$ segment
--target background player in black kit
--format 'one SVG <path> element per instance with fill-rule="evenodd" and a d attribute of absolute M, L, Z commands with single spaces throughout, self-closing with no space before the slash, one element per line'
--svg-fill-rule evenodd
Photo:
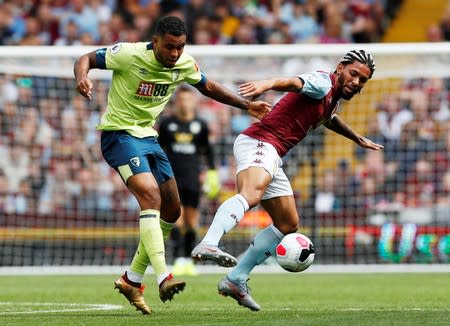
<path fill-rule="evenodd" d="M 209 199 L 214 199 L 219 194 L 220 186 L 217 172 L 215 169 L 213 149 L 209 141 L 209 131 L 207 123 L 196 116 L 196 110 L 198 103 L 195 90 L 186 86 L 182 86 L 176 91 L 174 99 L 174 113 L 162 121 L 159 128 L 159 142 L 167 154 L 172 166 L 179 191 L 182 208 L 182 212 L 176 226 L 172 230 L 171 236 L 174 243 L 173 250 L 175 260 L 173 274 L 184 274 L 195 275 L 196 271 L 190 254 L 196 243 L 196 230 L 199 218 L 199 203 L 202 186 L 200 180 L 200 174 L 206 169 L 204 185 Z"/>

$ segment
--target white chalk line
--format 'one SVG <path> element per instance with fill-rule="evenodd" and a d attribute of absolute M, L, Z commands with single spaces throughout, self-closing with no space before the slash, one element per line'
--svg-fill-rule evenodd
<path fill-rule="evenodd" d="M 32 308 L 29 308 L 25 311 L 10 310 L 6 311 L 0 311 L 0 315 L 7 315 L 30 314 L 50 313 L 67 312 L 97 311 L 104 311 L 119 310 L 124 308 L 120 305 L 104 304 L 94 304 L 72 303 L 61 303 L 43 302 L 39 303 L 33 302 L 0 302 L 0 308 L 5 307 L 11 306 L 13 308 L 17 308 L 18 306 L 39 307 L 62 307 L 60 308 L 44 310 L 28 310 Z M 69 308 L 63 308 L 65 307 L 71 307 Z"/>

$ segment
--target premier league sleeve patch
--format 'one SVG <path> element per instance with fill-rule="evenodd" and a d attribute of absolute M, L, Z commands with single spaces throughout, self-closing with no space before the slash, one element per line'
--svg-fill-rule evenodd
<path fill-rule="evenodd" d="M 118 44 L 113 45 L 110 49 L 111 54 L 115 54 L 119 52 L 121 48 L 121 43 L 116 43 Z"/>

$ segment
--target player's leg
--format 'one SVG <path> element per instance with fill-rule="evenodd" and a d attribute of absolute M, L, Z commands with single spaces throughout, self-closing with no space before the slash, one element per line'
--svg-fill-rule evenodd
<path fill-rule="evenodd" d="M 200 193 L 199 189 L 190 191 L 188 196 L 185 199 L 184 206 L 184 213 L 183 217 L 184 223 L 184 228 L 183 245 L 184 251 L 183 262 L 184 266 L 183 270 L 184 274 L 188 275 L 193 276 L 198 274 L 195 267 L 193 260 L 191 257 L 191 253 L 195 246 L 196 242 L 197 234 L 196 230 L 198 226 L 200 213 L 198 207 L 199 205 Z"/>
<path fill-rule="evenodd" d="M 248 292 L 247 283 L 250 273 L 256 265 L 260 264 L 275 253 L 275 249 L 285 234 L 295 232 L 298 227 L 298 216 L 291 187 L 287 178 L 281 168 L 274 177 L 272 183 L 268 186 L 261 204 L 271 216 L 273 223 L 258 233 L 255 237 L 237 265 L 219 284 L 219 293 L 226 296 L 230 296 L 237 300 L 239 304 L 254 310 L 259 310 L 259 306 L 252 298 Z M 281 196 L 276 196 L 278 192 Z"/>
<path fill-rule="evenodd" d="M 175 258 L 173 270 L 174 275 L 180 275 L 184 274 L 189 275 L 197 275 L 197 272 L 190 255 L 196 243 L 196 229 L 198 226 L 199 214 L 198 205 L 199 207 L 200 194 L 198 182 L 191 181 L 191 183 L 194 187 L 187 187 L 182 184 L 186 184 L 186 180 L 182 180 L 179 189 L 180 198 L 182 205 L 182 213 L 176 224 L 176 225 L 172 231 L 172 239 L 174 244 L 173 249 L 174 258 Z"/>
<path fill-rule="evenodd" d="M 265 188 L 271 179 L 270 175 L 264 168 L 258 167 L 250 167 L 238 173 L 237 180 L 239 193 L 223 202 L 219 207 L 215 215 L 212 223 L 203 239 L 193 250 L 191 254 L 194 259 L 198 261 L 203 261 L 207 260 L 212 261 L 223 267 L 231 267 L 236 265 L 237 260 L 232 256 L 218 248 L 219 242 L 223 235 L 228 232 L 238 224 L 242 219 L 246 211 L 251 207 L 257 205 L 264 192 Z"/>
<path fill-rule="evenodd" d="M 153 173 L 159 185 L 159 192 L 161 195 L 161 216 L 163 216 L 167 225 L 175 223 L 179 217 L 181 212 L 179 195 L 177 186 L 169 160 L 164 152 L 159 145 L 150 156 L 149 154 L 149 162 Z M 159 286 L 160 297 L 162 301 L 171 300 L 175 294 L 183 290 L 185 286 L 185 282 L 173 279 L 171 274 L 162 281 L 158 278 Z M 162 247 L 164 250 L 164 241 Z"/>
<path fill-rule="evenodd" d="M 152 262 L 160 284 L 172 279 L 166 268 L 164 253 L 164 244 L 162 240 L 162 232 L 159 224 L 160 216 L 161 198 L 158 183 L 162 182 L 159 172 L 157 181 L 152 173 L 149 160 L 146 154 L 156 151 L 162 151 L 154 138 L 150 137 L 141 139 L 132 136 L 124 131 L 113 131 L 109 132 L 102 132 L 101 142 L 103 155 L 110 166 L 116 169 L 129 189 L 137 199 L 141 208 L 140 219 L 140 240 L 138 248 L 130 266 L 122 277 L 115 282 L 115 287 L 126 296 L 129 301 L 144 313 L 151 313 L 145 302 L 143 296 L 142 280 L 148 263 Z M 171 169 L 169 164 L 169 173 L 164 176 L 166 181 L 170 176 Z M 161 286 L 160 289 L 161 300 L 166 301 L 166 296 L 161 297 Z M 160 171 L 153 166 L 156 172 Z"/>
<path fill-rule="evenodd" d="M 172 177 L 167 181 L 160 184 L 161 202 L 161 217 L 160 224 L 163 234 L 164 241 L 166 241 L 171 233 L 175 225 L 175 223 L 179 222 L 179 218 L 182 212 L 179 193 L 175 179 Z"/>
<path fill-rule="evenodd" d="M 290 195 L 288 196 L 275 197 L 267 200 L 263 200 L 261 204 L 271 216 L 273 223 L 258 233 L 254 239 L 238 264 L 229 274 L 229 278 L 235 281 L 246 281 L 251 271 L 255 266 L 260 264 L 275 253 L 275 249 L 286 233 L 291 233 L 296 231 L 298 227 L 298 217 L 296 209 L 294 197 Z"/>
<path fill-rule="evenodd" d="M 218 248 L 218 244 L 222 236 L 233 228 L 241 220 L 248 209 L 257 205 L 261 199 L 268 184 L 271 182 L 272 176 L 270 171 L 275 171 L 277 164 L 282 164 L 275 149 L 270 145 L 246 136 L 240 135 L 236 140 L 234 146 L 234 155 L 237 162 L 238 169 L 237 180 L 238 194 L 226 200 L 218 209 L 214 217 L 213 221 L 201 243 L 195 247 L 191 254 L 194 259 L 199 260 L 210 260 L 215 262 L 222 266 L 229 267 L 236 265 L 236 259 Z"/>

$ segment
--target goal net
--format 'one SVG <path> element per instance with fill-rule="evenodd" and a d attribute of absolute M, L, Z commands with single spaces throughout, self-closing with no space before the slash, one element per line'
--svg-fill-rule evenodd
<path fill-rule="evenodd" d="M 376 72 L 360 94 L 349 102 L 342 101 L 338 114 L 360 133 L 386 146 L 382 153 L 363 150 L 350 141 L 320 126 L 284 157 L 284 168 L 293 186 L 301 220 L 299 231 L 312 238 L 317 248 L 316 263 L 449 263 L 450 241 L 450 43 L 357 45 L 375 56 Z M 95 49 L 87 47 L 1 47 L 0 59 L 0 266 L 85 265 L 128 265 L 138 244 L 138 205 L 115 172 L 106 165 L 100 152 L 99 133 L 94 129 L 105 107 L 111 72 L 96 70 L 89 75 L 95 82 L 93 99 L 89 102 L 76 94 L 72 70 L 74 60 L 80 55 Z M 266 45 L 262 46 L 189 46 L 185 50 L 193 55 L 208 78 L 216 80 L 234 90 L 243 81 L 280 76 L 290 76 L 314 70 L 332 71 L 341 56 L 356 45 Z M 222 188 L 218 200 L 212 201 L 202 198 L 199 238 L 205 233 L 219 204 L 235 192 L 235 165 L 232 155 L 232 143 L 237 134 L 254 121 L 246 115 L 202 97 L 197 113 L 209 123 L 220 169 Z M 270 219 L 260 206 L 248 211 L 243 221 L 221 241 L 229 252 L 237 256 L 244 251 L 255 234 L 270 223 Z M 281 93 L 269 92 L 262 97 L 273 104 L 279 99 Z M 172 260 L 170 240 L 167 244 L 168 261 Z M 164 115 L 171 112 L 170 103 Z"/>

